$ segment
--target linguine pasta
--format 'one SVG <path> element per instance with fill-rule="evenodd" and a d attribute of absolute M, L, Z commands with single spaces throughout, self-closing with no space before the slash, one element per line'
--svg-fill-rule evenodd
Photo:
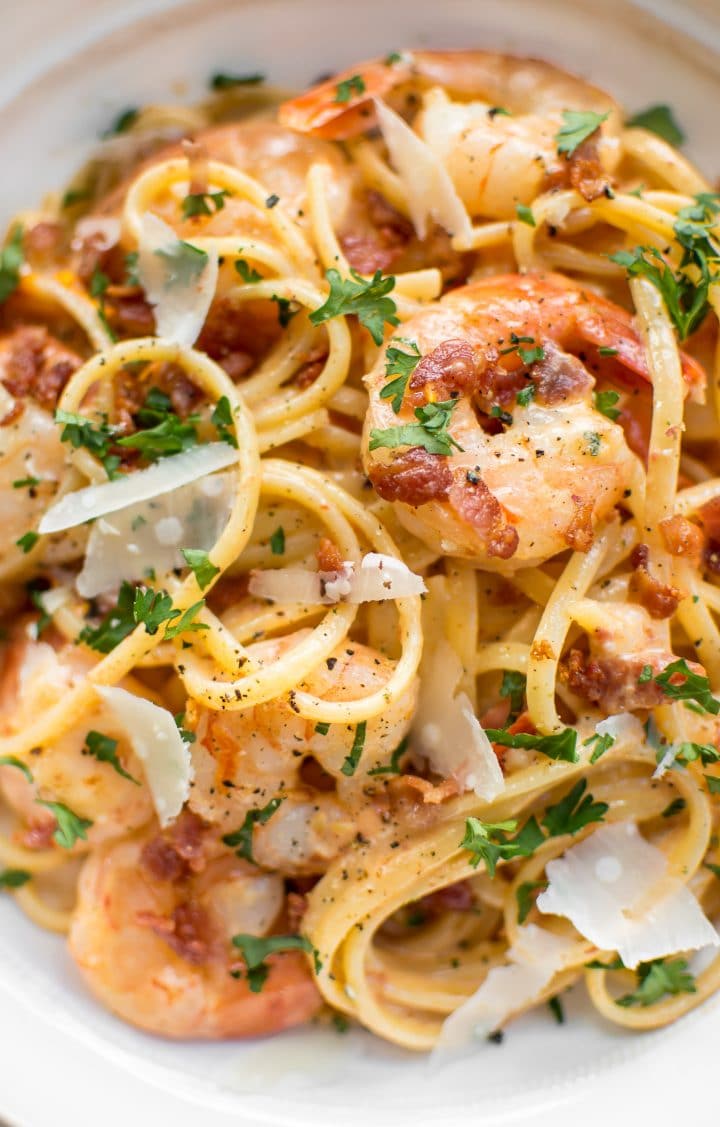
<path fill-rule="evenodd" d="M 278 1031 L 330 1007 L 399 1046 L 453 1052 L 583 979 L 593 1005 L 608 1022 L 639 1030 L 664 1026 L 703 1001 L 720 983 L 718 804 L 720 466 L 717 453 L 717 332 L 720 199 L 667 140 L 624 121 L 610 96 L 545 64 L 478 52 L 404 53 L 359 66 L 289 101 L 233 76 L 216 76 L 217 95 L 196 109 L 150 107 L 128 118 L 63 196 L 11 222 L 0 266 L 0 463 L 7 535 L 0 559 L 5 630 L 0 747 L 0 885 L 38 925 L 69 936 L 70 951 L 97 998 L 133 1024 L 171 1037 L 233 1037 Z"/>

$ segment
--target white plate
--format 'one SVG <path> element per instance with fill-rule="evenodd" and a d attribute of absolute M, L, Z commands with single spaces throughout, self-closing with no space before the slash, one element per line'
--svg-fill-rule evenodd
<path fill-rule="evenodd" d="M 569 1024 L 557 1028 L 541 1013 L 512 1026 L 503 1047 L 483 1046 L 472 1063 L 430 1075 L 426 1061 L 389 1047 L 363 1033 L 342 1036 L 313 1028 L 255 1044 L 176 1045 L 140 1035 L 104 1012 L 85 993 L 60 941 L 35 929 L 6 897 L 0 905 L 0 1112 L 27 1127 L 58 1122 L 126 1124 L 130 1114 L 143 1125 L 161 1119 L 176 1124 L 326 1124 L 405 1123 L 545 1121 L 551 1108 L 555 1127 L 581 1115 L 586 1124 L 632 1109 L 653 1112 L 654 1125 L 694 1111 L 696 1124 L 711 1123 L 701 1084 L 720 1032 L 720 1009 L 712 1004 L 667 1032 L 638 1038 L 611 1030 L 587 1012 L 578 987 L 568 1002 Z M 0 50 L 0 149 L 3 171 L 0 200 L 4 215 L 30 204 L 75 168 L 102 127 L 127 105 L 198 95 L 214 70 L 264 70 L 273 80 L 301 84 L 321 72 L 394 47 L 425 44 L 493 46 L 547 57 L 599 81 L 633 109 L 662 100 L 672 104 L 689 134 L 688 151 L 714 175 L 714 155 L 720 148 L 720 115 L 711 110 L 720 95 L 720 25 L 706 17 L 715 0 L 697 0 L 691 9 L 677 3 L 586 3 L 575 0 L 371 0 L 272 0 L 179 2 L 152 0 L 26 0 L 13 11 L 13 27 L 5 25 Z M 662 1069 L 683 1079 L 668 1091 L 650 1082 Z"/>

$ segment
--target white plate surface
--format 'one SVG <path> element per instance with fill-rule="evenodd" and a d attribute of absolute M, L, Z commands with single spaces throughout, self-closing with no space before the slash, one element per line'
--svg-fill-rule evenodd
<path fill-rule="evenodd" d="M 649 1114 L 655 1126 L 676 1121 L 681 1111 L 700 1126 L 713 1122 L 708 1074 L 720 1032 L 720 1007 L 711 1004 L 669 1031 L 638 1038 L 611 1030 L 588 1012 L 579 987 L 568 1001 L 569 1024 L 558 1028 L 540 1013 L 512 1026 L 503 1047 L 482 1046 L 473 1062 L 430 1074 L 426 1060 L 391 1048 L 360 1032 L 343 1036 L 313 1028 L 256 1044 L 176 1045 L 145 1037 L 118 1022 L 87 997 L 60 940 L 35 930 L 6 897 L 0 904 L 0 1113 L 24 1127 L 45 1127 L 52 1122 L 127 1124 L 131 1114 L 137 1123 L 214 1124 L 347 1125 L 497 1123 L 516 1122 L 601 1123 L 614 1113 L 624 1125 Z M 261 70 L 282 83 L 303 84 L 320 72 L 400 46 L 491 46 L 548 57 L 603 84 L 634 110 L 656 101 L 670 101 L 689 134 L 688 150 L 713 176 L 720 171 L 720 116 L 714 111 L 720 92 L 720 23 L 712 19 L 713 4 L 593 2 L 581 0 L 411 0 L 198 0 L 52 0 L 28 0 L 13 6 L 13 25 L 5 25 L 0 46 L 0 151 L 3 157 L 0 206 L 4 218 L 33 202 L 77 167 L 102 127 L 126 105 L 198 95 L 214 70 Z M 695 42 L 670 29 L 683 27 Z"/>

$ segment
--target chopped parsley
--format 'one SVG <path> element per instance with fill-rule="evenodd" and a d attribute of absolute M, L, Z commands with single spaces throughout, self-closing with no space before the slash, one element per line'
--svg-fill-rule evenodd
<path fill-rule="evenodd" d="M 523 708 L 527 679 L 524 674 L 516 671 L 504 670 L 499 693 L 502 698 L 509 698 L 510 704 L 510 711 L 507 722 L 508 726 L 516 720 Z"/>
<path fill-rule="evenodd" d="M 713 795 L 720 794 L 720 778 L 705 774 L 704 778 L 707 784 L 708 792 Z"/>
<path fill-rule="evenodd" d="M 203 216 L 209 216 L 223 209 L 225 205 L 225 200 L 231 193 L 225 189 L 213 192 L 206 192 L 190 193 L 183 199 L 181 207 L 183 219 L 188 219 Z"/>
<path fill-rule="evenodd" d="M 235 850 L 238 856 L 254 864 L 256 863 L 252 852 L 253 833 L 255 825 L 262 825 L 266 824 L 284 800 L 284 796 L 273 798 L 262 808 L 256 808 L 248 811 L 241 827 L 237 830 L 222 837 L 223 843 Z"/>
<path fill-rule="evenodd" d="M 14 480 L 12 484 L 13 489 L 26 488 L 32 490 L 41 484 L 41 479 L 36 477 L 29 476 L 25 478 Z"/>
<path fill-rule="evenodd" d="M 602 822 L 609 808 L 606 802 L 595 802 L 592 794 L 585 794 L 587 779 L 581 779 L 560 802 L 547 808 L 542 824 L 550 836 L 573 835 L 594 822 Z"/>
<path fill-rule="evenodd" d="M 507 426 L 511 426 L 513 422 L 513 415 L 503 410 L 499 405 L 496 404 L 491 407 L 490 416 L 499 419 L 502 424 Z"/>
<path fill-rule="evenodd" d="M 531 911 L 535 901 L 535 893 L 547 888 L 548 882 L 545 878 L 534 881 L 526 881 L 521 883 L 516 890 L 516 898 L 518 911 L 517 918 L 518 924 L 522 925 L 526 920 Z"/>
<path fill-rule="evenodd" d="M 601 446 L 601 435 L 597 432 L 591 431 L 589 432 L 585 432 L 583 436 L 587 444 L 586 449 L 590 456 L 595 457 L 599 454 Z"/>
<path fill-rule="evenodd" d="M 518 392 L 516 398 L 517 405 L 527 408 L 535 396 L 537 389 L 535 383 L 530 383 Z"/>
<path fill-rule="evenodd" d="M 642 668 L 640 673 L 637 678 L 637 683 L 640 685 L 647 683 L 652 680 L 653 674 L 653 669 L 651 665 L 645 664 Z"/>
<path fill-rule="evenodd" d="M 95 730 L 87 732 L 83 754 L 88 754 L 99 761 L 110 764 L 118 774 L 137 785 L 141 785 L 139 781 L 124 769 L 117 755 L 117 749 L 118 741 Z"/>
<path fill-rule="evenodd" d="M 23 228 L 21 224 L 15 224 L 10 233 L 10 237 L 0 253 L 0 303 L 5 302 L 20 285 L 20 269 L 24 263 L 23 242 Z"/>
<path fill-rule="evenodd" d="M 28 782 L 33 782 L 33 777 L 32 772 L 26 764 L 16 756 L 10 755 L 4 755 L 0 757 L 0 766 L 11 767 L 16 768 L 22 772 L 26 778 Z"/>
<path fill-rule="evenodd" d="M 97 315 L 103 327 L 110 340 L 114 342 L 117 340 L 117 336 L 111 326 L 108 319 L 105 304 L 105 296 L 110 283 L 110 278 L 96 267 L 90 279 L 89 288 L 90 295 L 98 301 Z"/>
<path fill-rule="evenodd" d="M 594 405 L 596 410 L 614 422 L 619 418 L 621 411 L 615 407 L 620 397 L 618 392 L 611 390 L 594 392 Z"/>
<path fill-rule="evenodd" d="M 575 729 L 569 727 L 546 736 L 527 733 L 511 733 L 504 729 L 486 729 L 486 733 L 491 742 L 507 747 L 534 750 L 554 760 L 561 760 L 574 763 L 578 761 L 577 744 L 577 733 Z"/>
<path fill-rule="evenodd" d="M 234 267 L 244 284 L 253 284 L 262 281 L 263 276 L 256 270 L 243 258 L 239 258 L 234 261 Z"/>
<path fill-rule="evenodd" d="M 395 338 L 401 343 L 407 346 L 411 350 L 407 352 L 395 346 L 388 346 L 386 353 L 385 376 L 394 378 L 381 389 L 380 397 L 384 399 L 391 399 L 391 405 L 395 414 L 399 413 L 407 386 L 410 378 L 421 358 L 421 354 L 416 342 L 399 338 Z"/>
<path fill-rule="evenodd" d="M 293 303 L 288 299 L 276 295 L 272 295 L 270 300 L 276 303 L 278 308 L 278 321 L 281 327 L 285 328 L 299 311 L 298 307 L 293 308 Z"/>
<path fill-rule="evenodd" d="M 28 593 L 33 606 L 40 612 L 35 627 L 35 639 L 39 638 L 43 631 L 51 622 L 51 615 L 46 611 L 42 596 L 44 592 L 29 586 Z"/>
<path fill-rule="evenodd" d="M 675 747 L 674 763 L 679 763 L 685 766 L 691 762 L 699 761 L 704 765 L 708 765 L 716 763 L 720 761 L 720 753 L 717 748 L 709 744 L 704 745 L 692 742 L 682 742 Z"/>
<path fill-rule="evenodd" d="M 23 554 L 28 554 L 34 547 L 40 538 L 39 534 L 35 531 L 28 531 L 15 542 L 16 546 L 21 550 Z"/>
<path fill-rule="evenodd" d="M 361 721 L 356 727 L 352 747 L 349 755 L 345 758 L 341 767 L 341 771 L 345 776 L 352 777 L 357 769 L 365 744 L 367 721 Z"/>
<path fill-rule="evenodd" d="M 137 250 L 126 253 L 124 261 L 126 275 L 125 279 L 128 286 L 140 287 L 140 280 L 137 272 L 139 261 L 139 252 Z"/>
<path fill-rule="evenodd" d="M 24 870 L 15 869 L 0 870 L 0 890 L 5 889 L 15 889 L 21 887 L 32 879 L 32 874 Z"/>
<path fill-rule="evenodd" d="M 595 745 L 590 757 L 590 763 L 593 764 L 598 761 L 601 756 L 615 744 L 616 738 L 608 733 L 603 734 L 595 733 L 583 742 L 583 746 L 589 747 Z"/>
<path fill-rule="evenodd" d="M 504 349 L 500 350 L 500 355 L 507 355 L 516 351 L 523 364 L 529 366 L 545 358 L 545 353 L 542 345 L 536 345 L 534 337 L 526 336 L 520 336 L 511 330 L 510 337 L 511 345 Z M 524 344 L 528 344 L 533 347 L 527 348 L 520 347 Z"/>
<path fill-rule="evenodd" d="M 129 107 L 120 112 L 107 129 L 101 133 L 101 139 L 107 139 L 129 131 L 139 117 L 140 110 L 135 107 Z"/>
<path fill-rule="evenodd" d="M 280 198 L 277 194 L 273 193 L 266 198 L 265 203 L 266 208 L 271 209 L 275 207 L 280 201 Z"/>
<path fill-rule="evenodd" d="M 391 275 L 384 277 L 379 269 L 368 281 L 355 270 L 351 270 L 351 278 L 343 278 L 335 268 L 327 269 L 326 278 L 330 285 L 330 292 L 324 304 L 309 315 L 312 324 L 319 325 L 339 315 L 357 315 L 362 325 L 367 328 L 376 344 L 381 345 L 383 341 L 385 323 L 395 326 L 399 324 L 395 302 L 387 296 L 395 287 L 396 279 Z"/>
<path fill-rule="evenodd" d="M 315 726 L 314 731 L 318 734 L 323 735 L 327 735 L 331 726 L 329 722 L 318 722 Z"/>
<path fill-rule="evenodd" d="M 681 797 L 678 797 L 669 803 L 667 807 L 661 811 L 661 817 L 666 818 L 666 819 L 672 817 L 681 812 L 685 809 L 687 804 L 685 799 Z"/>
<path fill-rule="evenodd" d="M 618 355 L 618 349 L 610 346 L 600 346 L 598 349 L 598 355 L 605 357 L 612 357 Z"/>
<path fill-rule="evenodd" d="M 286 539 L 284 530 L 282 526 L 279 526 L 272 534 L 269 541 L 272 554 L 275 555 L 283 555 L 285 552 Z"/>
<path fill-rule="evenodd" d="M 400 760 L 406 752 L 408 747 L 408 739 L 404 737 L 392 753 L 389 764 L 375 767 L 366 773 L 370 776 L 378 776 L 386 774 L 391 774 L 396 775 L 401 774 L 402 770 L 400 764 Z"/>
<path fill-rule="evenodd" d="M 536 227 L 536 221 L 532 209 L 528 206 L 517 202 L 515 210 L 518 220 L 531 227 Z"/>
<path fill-rule="evenodd" d="M 110 454 L 110 449 L 116 440 L 116 429 L 108 425 L 105 419 L 98 426 L 84 416 L 67 412 L 63 410 L 56 410 L 55 421 L 62 426 L 61 441 L 70 443 L 73 448 L 86 448 L 103 465 L 110 480 L 118 476 L 116 471 L 120 463 L 120 457 Z"/>
<path fill-rule="evenodd" d="M 165 592 L 140 587 L 136 588 L 124 580 L 120 587 L 116 605 L 109 610 L 97 627 L 86 625 L 79 634 L 77 640 L 102 653 L 109 653 L 140 624 L 144 624 L 147 634 L 155 635 L 160 626 L 167 623 L 163 638 L 170 639 L 185 631 L 195 631 L 207 628 L 205 624 L 194 622 L 194 617 L 203 606 L 205 601 L 201 600 L 183 612 L 173 606 L 171 597 Z"/>
<path fill-rule="evenodd" d="M 342 81 L 336 85 L 335 92 L 334 102 L 340 104 L 345 104 L 349 102 L 354 95 L 362 95 L 366 90 L 366 86 L 364 80 L 361 75 L 357 74 L 347 79 Z"/>
<path fill-rule="evenodd" d="M 558 995 L 552 997 L 548 1000 L 547 1004 L 553 1016 L 558 1024 L 564 1024 L 565 1020 L 565 1015 L 563 1005 Z"/>
<path fill-rule="evenodd" d="M 72 849 L 78 840 L 87 840 L 87 830 L 91 828 L 94 823 L 90 820 L 81 818 L 65 805 L 61 803 L 36 799 L 38 804 L 49 809 L 56 818 L 57 826 L 53 834 L 53 839 L 61 848 Z"/>
<path fill-rule="evenodd" d="M 187 744 L 193 744 L 196 740 L 196 734 L 194 731 L 187 729 L 183 726 L 184 724 L 186 713 L 182 711 L 181 713 L 175 714 L 173 718 L 182 740 Z"/>
<path fill-rule="evenodd" d="M 211 76 L 208 85 L 214 91 L 223 91 L 237 87 L 250 86 L 262 84 L 265 80 L 265 75 L 261 73 L 233 74 L 218 72 Z"/>
<path fill-rule="evenodd" d="M 178 240 L 166 246 L 156 249 L 153 253 L 162 260 L 165 265 L 166 274 L 164 284 L 166 290 L 178 287 L 189 287 L 196 283 L 206 267 L 209 259 L 207 252 L 184 240 Z"/>
<path fill-rule="evenodd" d="M 61 201 L 61 209 L 67 210 L 91 198 L 91 191 L 87 188 L 68 188 L 63 195 Z"/>
<path fill-rule="evenodd" d="M 498 861 L 531 856 L 544 840 L 544 836 L 534 817 L 528 820 L 521 831 L 512 838 L 506 836 L 517 829 L 517 820 L 508 820 L 497 823 L 484 823 L 474 816 L 466 819 L 465 835 L 460 844 L 460 848 L 466 849 L 471 855 L 470 864 L 475 869 L 483 860 L 490 878 L 494 877 Z"/>
<path fill-rule="evenodd" d="M 221 570 L 211 562 L 207 551 L 199 549 L 186 549 L 182 548 L 181 552 L 186 562 L 192 571 L 201 590 L 204 590 Z"/>
<path fill-rule="evenodd" d="M 666 104 L 656 104 L 638 112 L 628 119 L 625 124 L 629 127 L 638 127 L 651 131 L 675 147 L 680 146 L 685 140 L 684 132 L 675 119 L 671 107 Z"/>
<path fill-rule="evenodd" d="M 317 973 L 320 967 L 317 951 L 306 937 L 297 935 L 260 937 L 247 934 L 238 934 L 232 937 L 233 946 L 239 949 L 245 962 L 247 982 L 252 993 L 259 993 L 262 989 L 270 970 L 265 961 L 268 956 L 276 952 L 291 950 L 300 950 L 313 955 Z M 241 972 L 230 972 L 235 977 L 241 977 Z"/>
<path fill-rule="evenodd" d="M 211 421 L 216 428 L 219 440 L 225 442 L 237 449 L 238 445 L 235 435 L 232 429 L 233 425 L 233 413 L 229 400 L 227 396 L 222 396 L 217 402 L 211 414 Z"/>
<path fill-rule="evenodd" d="M 381 430 L 376 428 L 371 430 L 369 448 L 370 452 L 381 447 L 393 448 L 401 446 L 422 447 L 431 454 L 450 455 L 453 448 L 463 449 L 448 432 L 448 427 L 452 413 L 457 405 L 458 400 L 449 400 L 444 402 L 429 403 L 414 410 L 418 423 L 396 426 Z"/>
<path fill-rule="evenodd" d="M 677 995 L 681 993 L 696 993 L 695 979 L 688 969 L 688 962 L 683 958 L 676 959 L 659 959 L 640 964 L 636 971 L 638 986 L 636 990 L 617 999 L 616 1004 L 623 1007 L 652 1005 L 668 995 Z"/>
<path fill-rule="evenodd" d="M 572 156 L 578 147 L 594 133 L 609 116 L 609 111 L 604 114 L 599 114 L 589 110 L 564 110 L 562 114 L 563 124 L 555 137 L 558 153 Z"/>
<path fill-rule="evenodd" d="M 670 699 L 694 702 L 705 712 L 716 715 L 720 712 L 720 702 L 712 694 L 708 677 L 692 672 L 684 659 L 679 659 L 666 666 L 662 673 L 654 678 L 655 683 L 661 687 L 665 696 Z M 684 678 L 680 683 L 676 682 L 678 677 Z"/>

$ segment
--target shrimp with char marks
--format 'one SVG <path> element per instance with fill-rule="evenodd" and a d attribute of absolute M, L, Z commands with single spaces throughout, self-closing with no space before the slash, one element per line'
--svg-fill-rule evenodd
<path fill-rule="evenodd" d="M 185 813 L 165 834 L 157 830 L 103 846 L 95 851 L 83 869 L 69 940 L 70 951 L 91 991 L 116 1014 L 144 1030 L 172 1038 L 236 1038 L 268 1035 L 307 1021 L 318 1011 L 321 1002 L 307 958 L 301 951 L 282 951 L 267 957 L 267 976 L 260 991 L 254 991 L 231 939 L 238 934 L 262 937 L 283 930 L 285 902 L 283 877 L 268 873 L 233 855 L 194 815 Z"/>
<path fill-rule="evenodd" d="M 540 193 L 554 187 L 572 186 L 589 200 L 606 191 L 620 155 L 621 113 L 613 99 L 594 86 L 544 62 L 479 51 L 413 51 L 359 64 L 281 106 L 278 120 L 293 129 L 322 138 L 348 140 L 376 125 L 372 99 L 382 99 L 410 118 L 412 126 L 445 167 L 472 217 L 514 218 L 516 203 L 529 204 Z M 599 126 L 568 156 L 558 151 L 557 135 L 564 125 L 563 113 L 571 109 L 596 114 Z"/>
<path fill-rule="evenodd" d="M 254 825 L 251 855 L 260 865 L 295 875 L 319 874 L 359 831 L 368 836 L 377 830 L 381 814 L 368 799 L 368 770 L 387 763 L 410 727 L 417 692 L 414 686 L 361 729 L 343 724 L 317 725 L 293 712 L 292 698 L 281 698 L 243 711 L 215 712 L 192 703 L 186 722 L 192 722 L 198 735 L 192 749 L 195 777 L 188 802 L 191 809 L 227 834 L 236 830 L 251 811 L 264 809 L 274 800 L 281 799 L 272 815 Z M 391 677 L 392 664 L 368 646 L 350 641 L 343 645 L 296 687 L 331 701 L 347 700 L 376 691 Z M 293 642 L 277 639 L 249 646 L 250 656 L 264 664 L 276 660 Z M 297 631 L 294 642 L 307 635 L 307 631 Z"/>
<path fill-rule="evenodd" d="M 566 549 L 588 550 L 598 529 L 619 503 L 643 488 L 641 463 L 628 446 L 622 426 L 597 409 L 593 395 L 596 379 L 618 386 L 651 390 L 643 344 L 628 312 L 561 275 L 528 274 L 487 278 L 452 292 L 409 319 L 387 345 L 365 380 L 370 396 L 363 445 L 366 472 L 379 495 L 395 503 L 401 522 L 429 545 L 446 554 L 474 559 L 488 569 L 510 571 L 542 563 Z M 439 402 L 447 409 L 449 454 L 438 454 L 404 439 L 397 425 L 417 424 L 417 410 Z M 411 342 L 422 356 L 408 380 L 398 414 L 386 394 L 388 347 L 408 353 Z M 687 388 L 694 392 L 703 386 L 704 373 L 689 356 L 683 358 Z"/>

